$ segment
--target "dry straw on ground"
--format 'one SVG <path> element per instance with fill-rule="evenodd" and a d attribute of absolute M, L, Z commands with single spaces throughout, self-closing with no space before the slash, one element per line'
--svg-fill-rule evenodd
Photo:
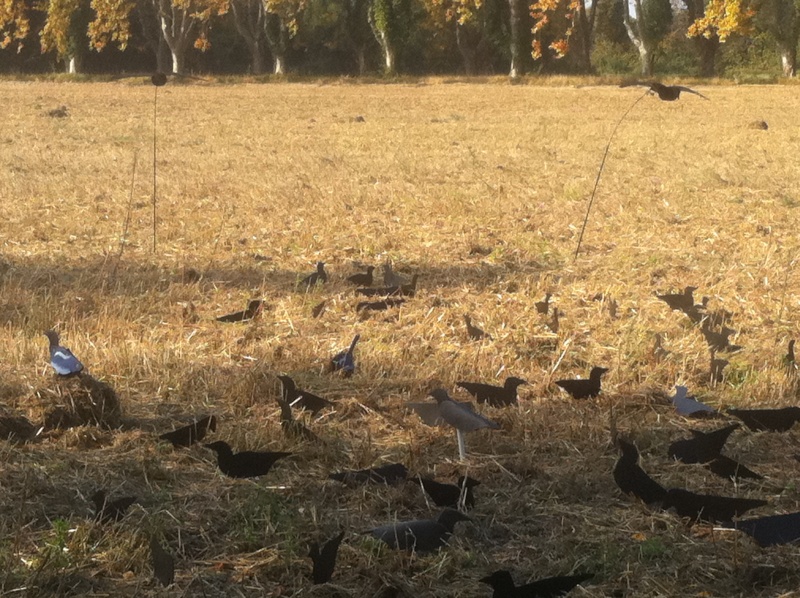
<path fill-rule="evenodd" d="M 735 433 L 726 451 L 768 478 L 736 487 L 701 468 L 669 463 L 665 447 L 695 424 L 675 416 L 665 396 L 680 382 L 711 406 L 796 404 L 800 400 L 781 363 L 787 340 L 798 335 L 797 210 L 800 206 L 800 98 L 793 87 L 699 87 L 712 101 L 643 99 L 614 137 L 579 260 L 570 260 L 602 151 L 615 122 L 639 92 L 613 87 L 545 87 L 455 84 L 336 85 L 320 84 L 165 86 L 159 97 L 159 253 L 151 254 L 150 152 L 152 89 L 146 85 L 3 82 L 4 124 L 0 138 L 0 196 L 4 198 L 0 235 L 0 395 L 4 415 L 35 415 L 42 395 L 55 390 L 42 331 L 54 326 L 93 376 L 114 388 L 121 403 L 121 428 L 47 429 L 34 444 L 0 443 L 0 589 L 6 595 L 164 596 L 151 574 L 149 542 L 157 536 L 176 558 L 176 596 L 378 595 L 388 586 L 407 596 L 489 596 L 476 579 L 500 567 L 512 570 L 516 579 L 589 571 L 597 576 L 575 596 L 789 596 L 798 588 L 797 546 L 762 550 L 745 538 L 684 523 L 620 495 L 612 479 L 614 429 L 637 441 L 645 469 L 667 486 L 770 499 L 760 515 L 797 510 L 798 435 Z M 389 521 L 434 515 L 418 487 L 350 489 L 325 480 L 330 471 L 397 460 L 414 471 L 450 480 L 464 473 L 481 480 L 472 524 L 460 524 L 449 549 L 418 559 L 392 553 L 355 532 Z M 451 432 L 424 427 L 403 405 L 442 385 L 463 401 L 456 380 L 499 381 L 511 374 L 528 380 L 518 409 L 481 409 L 504 429 L 470 436 L 470 463 L 460 465 Z M 154 436 L 208 412 L 220 418 L 216 435 L 238 449 L 294 451 L 261 481 L 223 479 L 206 449 L 175 450 Z M 742 351 L 732 356 L 723 383 L 711 386 L 709 353 L 698 329 L 653 296 L 691 284 L 710 299 L 710 307 L 731 310 Z M 360 315 L 346 276 L 389 260 L 404 275 L 420 273 L 417 295 L 399 309 Z M 306 423 L 325 445 L 298 444 L 282 436 L 276 400 L 280 372 L 291 374 L 300 386 L 337 402 L 336 410 Z M 347 529 L 333 585 L 310 589 L 307 545 Z M 610 367 L 600 399 L 578 403 L 565 398 L 551 381 L 587 372 L 594 363 Z M 140 499 L 118 525 L 94 524 L 88 498 L 100 486 L 113 496 L 136 494 Z M 347 380 L 326 374 L 327 359 L 360 332 L 357 375 Z M 267 301 L 261 316 L 244 325 L 224 325 L 213 320 L 259 297 Z M 306 294 L 294 285 L 323 260 L 332 280 Z M 534 304 L 548 292 L 561 314 L 556 334 Z M 467 313 L 495 340 L 474 342 L 468 338 L 462 316 Z M 129 204 L 130 171 L 137 150 L 140 168 Z M 662 334 L 665 357 L 652 354 L 656 333 Z M 67 118 L 49 118 L 46 111 L 67 105 Z M 119 246 L 129 209 L 131 217 L 121 258 Z M 770 123 L 767 131 L 750 127 L 755 119 Z M 318 319 L 310 312 L 324 300 Z"/>

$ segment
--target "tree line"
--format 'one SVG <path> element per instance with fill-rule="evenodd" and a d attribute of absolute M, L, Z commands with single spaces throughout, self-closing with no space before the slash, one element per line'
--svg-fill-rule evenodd
<path fill-rule="evenodd" d="M 800 26 L 800 0 L 0 0 L 0 72 L 31 72 L 63 68 L 68 72 L 160 71 L 186 74 L 189 70 L 220 73 L 283 74 L 290 72 L 325 74 L 425 74 L 463 72 L 469 75 L 509 73 L 512 78 L 531 72 L 638 72 L 647 77 L 671 64 L 671 69 L 704 76 L 718 75 L 727 46 L 736 46 L 729 54 L 769 56 L 784 77 L 795 77 Z"/>

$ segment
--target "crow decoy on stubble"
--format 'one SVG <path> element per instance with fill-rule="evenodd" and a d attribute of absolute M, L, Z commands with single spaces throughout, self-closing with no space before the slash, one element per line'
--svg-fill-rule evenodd
<path fill-rule="evenodd" d="M 798 365 L 795 358 L 794 345 L 795 347 L 795 340 L 791 339 L 788 343 L 787 353 L 784 358 L 783 362 L 786 369 L 789 373 L 793 374 L 797 373 L 798 369 Z"/>
<path fill-rule="evenodd" d="M 319 438 L 300 421 L 296 420 L 290 404 L 285 399 L 278 397 L 277 400 L 281 411 L 280 418 L 281 429 L 286 437 L 293 439 L 307 440 L 311 442 L 319 441 Z"/>
<path fill-rule="evenodd" d="M 123 497 L 112 501 L 108 499 L 104 490 L 98 490 L 90 497 L 95 507 L 95 520 L 104 523 L 116 522 L 123 518 L 127 510 L 137 499 L 135 496 Z"/>
<path fill-rule="evenodd" d="M 291 377 L 284 375 L 280 375 L 276 377 L 281 381 L 282 387 L 282 397 L 292 408 L 299 408 L 309 411 L 315 416 L 320 410 L 328 407 L 332 407 L 333 403 L 313 394 L 300 389 L 296 385 L 294 381 Z"/>
<path fill-rule="evenodd" d="M 474 325 L 473 324 L 469 315 L 465 314 L 463 317 L 466 325 L 468 335 L 471 340 L 479 341 L 480 340 L 493 340 L 493 337 L 480 328 Z"/>
<path fill-rule="evenodd" d="M 596 397 L 601 391 L 601 377 L 610 370 L 606 368 L 594 366 L 591 371 L 588 379 L 561 380 L 555 381 L 555 384 L 563 389 L 567 392 L 575 399 L 586 399 Z"/>
<path fill-rule="evenodd" d="M 357 286 L 364 287 L 369 287 L 373 284 L 374 280 L 373 271 L 374 273 L 374 266 L 367 266 L 367 273 L 359 273 L 352 275 L 347 278 L 347 281 Z"/>
<path fill-rule="evenodd" d="M 550 301 L 552 294 L 550 293 L 546 293 L 544 299 L 541 301 L 535 302 L 535 308 L 538 314 L 547 315 L 549 311 Z"/>
<path fill-rule="evenodd" d="M 248 478 L 266 475 L 277 461 L 293 454 L 286 452 L 263 452 L 247 451 L 234 453 L 229 445 L 223 441 L 218 441 L 204 446 L 216 452 L 219 469 L 227 476 L 235 478 Z"/>
<path fill-rule="evenodd" d="M 373 529 L 367 532 L 375 538 L 381 540 L 394 549 L 406 550 L 410 552 L 431 552 L 446 545 L 456 523 L 462 521 L 472 521 L 469 517 L 454 509 L 447 508 L 434 520 L 417 520 L 385 525 Z"/>
<path fill-rule="evenodd" d="M 43 333 L 49 339 L 50 364 L 56 373 L 61 376 L 71 376 L 80 373 L 84 368 L 83 364 L 79 361 L 69 349 L 60 345 L 60 341 L 58 333 L 54 330 L 48 330 Z"/>
<path fill-rule="evenodd" d="M 738 345 L 734 345 L 730 344 L 729 337 L 737 331 L 724 326 L 719 333 L 707 327 L 702 327 L 701 331 L 709 347 L 712 352 L 726 352 L 731 353 L 740 351 L 742 347 Z"/>
<path fill-rule="evenodd" d="M 174 447 L 188 447 L 197 442 L 203 440 L 209 430 L 213 432 L 216 431 L 216 416 L 210 415 L 202 418 L 191 424 L 182 427 L 170 432 L 160 435 L 159 439 L 168 441 L 172 443 Z"/>
<path fill-rule="evenodd" d="M 464 476 L 460 476 L 457 485 L 438 482 L 428 478 L 419 477 L 409 478 L 413 482 L 419 484 L 431 499 L 436 506 L 445 507 L 458 508 L 462 495 L 464 496 L 464 506 L 471 509 L 474 505 L 474 496 L 472 490 L 476 486 L 480 485 L 480 481 Z"/>
<path fill-rule="evenodd" d="M 698 96 L 706 100 L 710 99 L 696 91 L 684 86 L 670 86 L 657 82 L 648 82 L 632 81 L 620 85 L 620 87 L 640 86 L 649 87 L 651 92 L 656 93 L 661 101 L 674 101 L 679 99 L 681 92 L 687 92 Z"/>
<path fill-rule="evenodd" d="M 526 380 L 511 376 L 506 379 L 503 387 L 481 383 L 465 382 L 464 381 L 456 382 L 456 386 L 464 389 L 477 399 L 478 403 L 488 403 L 495 407 L 502 407 L 516 404 L 518 400 L 517 391 L 519 386 L 528 384 Z"/>
<path fill-rule="evenodd" d="M 486 577 L 480 579 L 479 581 L 492 587 L 493 591 L 492 598 L 554 598 L 565 595 L 579 584 L 592 578 L 594 574 L 583 574 L 571 576 L 563 576 L 547 578 L 520 586 L 515 586 L 511 573 L 505 570 L 499 570 Z"/>
<path fill-rule="evenodd" d="M 776 515 L 752 519 L 739 520 L 735 522 L 724 523 L 722 527 L 728 529 L 737 529 L 751 536 L 758 545 L 763 548 L 778 545 L 794 543 L 800 541 L 800 512 Z"/>
<path fill-rule="evenodd" d="M 349 377 L 354 374 L 355 368 L 354 350 L 356 345 L 360 338 L 360 335 L 356 334 L 353 339 L 348 349 L 340 352 L 333 356 L 329 364 L 329 371 L 332 372 L 340 371 L 344 377 Z"/>
<path fill-rule="evenodd" d="M 160 582 L 165 588 L 174 582 L 174 560 L 171 554 L 165 550 L 157 538 L 154 536 L 150 538 L 151 563 L 153 568 L 154 578 Z"/>
<path fill-rule="evenodd" d="M 668 448 L 668 456 L 687 464 L 707 463 L 720 456 L 721 450 L 733 431 L 739 428 L 739 424 L 735 423 L 720 429 L 707 433 L 695 430 L 691 430 L 693 438 L 676 441 L 670 444 Z"/>
<path fill-rule="evenodd" d="M 661 507 L 666 510 L 674 509 L 679 517 L 685 517 L 690 519 L 692 523 L 700 520 L 712 523 L 719 522 L 729 522 L 735 517 L 739 517 L 749 510 L 767 505 L 767 501 L 756 499 L 697 494 L 684 489 L 672 488 L 668 491 Z"/>
<path fill-rule="evenodd" d="M 309 289 L 320 283 L 326 283 L 328 279 L 328 276 L 324 268 L 325 263 L 320 261 L 316 265 L 316 271 L 302 279 L 299 286 Z"/>
<path fill-rule="evenodd" d="M 615 465 L 613 472 L 614 479 L 621 491 L 626 494 L 632 494 L 649 505 L 658 505 L 666 498 L 667 490 L 650 477 L 639 465 L 639 452 L 635 445 L 621 438 L 617 439 L 621 451 L 621 455 Z"/>
<path fill-rule="evenodd" d="M 312 578 L 314 584 L 322 584 L 330 581 L 334 572 L 338 550 L 345 533 L 343 530 L 336 536 L 325 542 L 321 549 L 317 542 L 310 543 L 309 552 L 309 556 L 313 561 Z"/>
<path fill-rule="evenodd" d="M 216 318 L 216 321 L 226 323 L 236 323 L 248 321 L 260 314 L 263 306 L 263 300 L 251 300 L 245 310 L 229 314 Z"/>
<path fill-rule="evenodd" d="M 382 485 L 383 484 L 394 486 L 398 485 L 407 479 L 408 473 L 407 469 L 403 464 L 397 463 L 393 463 L 374 468 L 358 470 L 349 470 L 333 473 L 328 476 L 331 479 L 349 485 L 356 485 L 369 483 Z"/>
<path fill-rule="evenodd" d="M 681 311 L 691 310 L 694 305 L 693 293 L 698 287 L 687 286 L 682 294 L 674 294 L 656 295 L 657 298 L 667 303 L 671 309 Z"/>
<path fill-rule="evenodd" d="M 749 410 L 741 409 L 729 409 L 727 412 L 741 420 L 749 429 L 756 432 L 761 431 L 786 432 L 800 419 L 800 407 L 793 406 L 777 409 L 753 409 Z"/>
<path fill-rule="evenodd" d="M 688 417 L 707 417 L 719 413 L 715 409 L 698 401 L 692 396 L 688 396 L 688 390 L 686 386 L 676 385 L 675 390 L 675 395 L 670 398 L 678 414 Z"/>
<path fill-rule="evenodd" d="M 723 478 L 729 478 L 734 481 L 738 481 L 742 479 L 749 479 L 758 480 L 763 479 L 763 476 L 751 470 L 742 464 L 731 458 L 724 455 L 720 455 L 704 465 L 713 473 Z"/>

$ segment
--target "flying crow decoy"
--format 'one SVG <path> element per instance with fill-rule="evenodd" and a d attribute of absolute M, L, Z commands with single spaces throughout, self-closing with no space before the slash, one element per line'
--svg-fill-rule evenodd
<path fill-rule="evenodd" d="M 123 518 L 127 510 L 138 498 L 134 496 L 124 497 L 111 501 L 108 500 L 105 491 L 98 490 L 90 497 L 95 507 L 95 520 L 104 523 L 116 522 Z"/>
<path fill-rule="evenodd" d="M 320 283 L 326 283 L 328 279 L 328 276 L 324 269 L 325 263 L 320 261 L 316 265 L 316 271 L 302 279 L 299 286 L 309 289 Z"/>
<path fill-rule="evenodd" d="M 695 430 L 691 430 L 693 437 L 689 439 L 674 441 L 668 448 L 668 456 L 687 464 L 702 463 L 707 463 L 720 456 L 721 450 L 732 432 L 740 427 L 737 422 L 723 428 L 707 433 Z"/>
<path fill-rule="evenodd" d="M 330 581 L 334 571 L 338 550 L 345 533 L 343 530 L 336 536 L 327 541 L 320 550 L 319 544 L 316 542 L 311 543 L 309 550 L 309 556 L 312 560 L 313 564 L 312 577 L 314 584 L 322 584 Z"/>
<path fill-rule="evenodd" d="M 306 391 L 297 388 L 296 384 L 291 377 L 284 375 L 280 375 L 276 377 L 282 382 L 282 397 L 291 407 L 300 408 L 311 412 L 314 416 L 321 410 L 327 407 L 332 407 L 334 404 L 327 400 Z"/>
<path fill-rule="evenodd" d="M 702 98 L 707 100 L 710 99 L 696 91 L 684 86 L 668 86 L 658 82 L 648 82 L 632 81 L 620 85 L 620 87 L 639 86 L 649 87 L 651 92 L 656 93 L 661 101 L 674 101 L 679 99 L 681 92 L 685 92 L 700 96 Z"/>
<path fill-rule="evenodd" d="M 492 598 L 554 598 L 565 595 L 579 584 L 592 578 L 594 574 L 585 574 L 570 576 L 562 576 L 542 579 L 522 586 L 515 586 L 511 573 L 505 570 L 499 570 L 486 577 L 480 579 L 479 581 L 492 587 L 493 591 Z"/>
<path fill-rule="evenodd" d="M 518 400 L 517 393 L 518 386 L 528 384 L 525 380 L 512 376 L 506 378 L 504 385 L 502 387 L 486 384 L 460 381 L 456 382 L 456 386 L 461 387 L 477 399 L 478 403 L 488 403 L 495 407 L 501 407 L 516 404 Z"/>
<path fill-rule="evenodd" d="M 400 287 L 407 284 L 407 280 L 393 271 L 392 265 L 390 262 L 386 262 L 383 266 L 383 279 L 385 287 Z"/>
<path fill-rule="evenodd" d="M 765 548 L 776 545 L 795 543 L 800 539 L 800 512 L 769 516 L 753 519 L 739 520 L 733 523 L 725 522 L 722 527 L 730 529 L 737 529 L 751 536 L 758 545 Z"/>
<path fill-rule="evenodd" d="M 714 331 L 704 326 L 701 331 L 709 347 L 712 351 L 727 352 L 731 353 L 740 351 L 743 347 L 730 344 L 729 338 L 735 331 L 735 330 L 725 327 L 719 332 Z"/>
<path fill-rule="evenodd" d="M 712 523 L 717 522 L 730 522 L 734 517 L 738 517 L 750 510 L 766 505 L 767 501 L 762 500 L 697 494 L 684 489 L 672 488 L 668 491 L 661 507 L 667 510 L 674 508 L 679 517 L 689 517 L 693 522 L 700 520 Z"/>
<path fill-rule="evenodd" d="M 460 521 L 472 521 L 469 517 L 454 509 L 445 508 L 436 520 L 417 520 L 386 525 L 375 528 L 367 532 L 375 538 L 384 542 L 392 548 L 406 550 L 410 552 L 428 552 L 433 551 L 445 545 L 449 537 L 453 533 L 455 524 Z"/>
<path fill-rule="evenodd" d="M 205 447 L 217 453 L 218 465 L 223 474 L 235 478 L 246 478 L 262 476 L 268 473 L 276 461 L 292 454 L 287 452 L 263 452 L 247 451 L 234 453 L 229 445 L 223 441 L 217 441 L 210 444 L 206 444 Z"/>
<path fill-rule="evenodd" d="M 171 585 L 174 581 L 174 560 L 171 554 L 164 549 L 157 538 L 154 536 L 150 538 L 151 563 L 153 567 L 154 577 L 157 580 L 165 587 Z"/>
<path fill-rule="evenodd" d="M 159 439 L 168 441 L 172 443 L 174 447 L 188 447 L 197 442 L 203 440 L 209 430 L 213 432 L 216 431 L 216 416 L 210 415 L 202 418 L 191 424 L 178 428 L 171 432 L 160 435 Z"/>
<path fill-rule="evenodd" d="M 777 409 L 754 409 L 750 410 L 736 409 L 729 409 L 727 412 L 732 415 L 743 421 L 748 428 L 753 431 L 763 431 L 786 432 L 800 419 L 800 407 L 793 406 Z"/>
<path fill-rule="evenodd" d="M 397 299 L 389 298 L 381 301 L 369 302 L 359 302 L 356 307 L 356 312 L 367 311 L 384 311 L 394 307 L 398 307 L 405 303 L 405 299 Z"/>
<path fill-rule="evenodd" d="M 48 330 L 43 333 L 49 340 L 50 364 L 57 374 L 61 376 L 71 376 L 79 373 L 84 369 L 83 365 L 68 348 L 64 347 L 59 344 L 59 336 L 57 332 L 53 330 Z"/>
<path fill-rule="evenodd" d="M 360 338 L 360 335 L 356 334 L 353 339 L 348 349 L 340 352 L 333 356 L 329 365 L 329 371 L 333 372 L 337 371 L 341 371 L 345 378 L 353 375 L 355 368 L 354 350 L 356 345 Z"/>
<path fill-rule="evenodd" d="M 552 297 L 551 293 L 546 293 L 544 299 L 541 301 L 535 302 L 535 308 L 538 313 L 543 315 L 547 315 L 549 310 L 550 302 L 551 297 Z"/>
<path fill-rule="evenodd" d="M 470 508 L 474 506 L 474 496 L 472 490 L 474 487 L 480 485 L 480 481 L 464 476 L 460 476 L 457 485 L 437 482 L 429 478 L 418 477 L 410 478 L 411 481 L 419 484 L 432 500 L 436 506 L 458 508 L 459 503 L 463 492 L 465 497 L 464 504 L 465 508 Z"/>
<path fill-rule="evenodd" d="M 688 396 L 688 390 L 686 386 L 676 385 L 675 389 L 676 393 L 671 399 L 672 403 L 675 407 L 677 413 L 687 417 L 701 417 L 719 413 L 715 409 L 698 401 L 692 396 Z"/>
<path fill-rule="evenodd" d="M 659 504 L 666 498 L 667 490 L 650 477 L 638 464 L 639 452 L 635 445 L 619 437 L 617 441 L 621 450 L 621 454 L 614 467 L 613 474 L 615 481 L 622 492 L 628 494 L 632 494 L 649 505 Z"/>
<path fill-rule="evenodd" d="M 694 303 L 693 293 L 698 287 L 687 286 L 682 294 L 674 294 L 656 295 L 657 298 L 667 303 L 670 308 L 674 310 L 684 311 L 693 309 Z"/>
<path fill-rule="evenodd" d="M 216 318 L 217 321 L 227 323 L 235 323 L 248 321 L 256 317 L 261 312 L 263 304 L 263 300 L 251 300 L 245 310 L 229 314 Z"/>
<path fill-rule="evenodd" d="M 493 340 L 492 336 L 484 331 L 480 328 L 472 324 L 471 317 L 466 314 L 463 316 L 469 337 L 473 340 Z"/>
<path fill-rule="evenodd" d="M 347 278 L 347 281 L 355 285 L 365 287 L 369 287 L 373 284 L 374 278 L 373 274 L 374 270 L 374 266 L 367 266 L 367 273 L 359 273 L 352 275 Z"/>
<path fill-rule="evenodd" d="M 585 399 L 597 397 L 601 390 L 601 377 L 609 370 L 606 368 L 594 366 L 591 371 L 588 379 L 562 380 L 555 381 L 555 384 L 565 390 L 575 399 Z"/>
<path fill-rule="evenodd" d="M 320 439 L 300 421 L 295 419 L 290 404 L 284 398 L 278 397 L 277 401 L 281 410 L 280 423 L 285 436 L 289 438 L 306 440 L 314 442 Z"/>
<path fill-rule="evenodd" d="M 406 480 L 408 473 L 407 469 L 403 464 L 397 463 L 393 463 L 374 468 L 359 470 L 349 470 L 333 473 L 328 476 L 329 478 L 339 482 L 352 485 L 369 483 L 378 484 L 383 484 L 395 486 Z"/>
<path fill-rule="evenodd" d="M 763 479 L 763 477 L 735 460 L 724 455 L 720 455 L 704 465 L 714 474 L 724 478 L 729 478 L 738 481 L 742 479 L 751 479 L 758 480 Z"/>

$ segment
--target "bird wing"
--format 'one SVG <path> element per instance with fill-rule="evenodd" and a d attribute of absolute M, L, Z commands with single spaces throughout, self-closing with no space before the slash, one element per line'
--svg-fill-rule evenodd
<path fill-rule="evenodd" d="M 686 92 L 694 94 L 699 96 L 704 99 L 709 100 L 709 98 L 708 98 L 699 92 L 696 91 L 687 87 L 681 86 L 674 86 L 682 92 Z"/>
<path fill-rule="evenodd" d="M 442 417 L 437 403 L 424 402 L 426 403 L 409 403 L 406 405 L 416 412 L 425 424 L 429 426 L 440 426 L 445 424 L 445 421 Z"/>
<path fill-rule="evenodd" d="M 500 425 L 477 413 L 473 409 L 471 405 L 450 400 L 447 400 L 438 405 L 441 416 L 445 421 L 462 432 L 468 432 L 484 428 L 499 429 Z"/>
<path fill-rule="evenodd" d="M 58 374 L 62 375 L 66 375 L 80 372 L 83 368 L 82 364 L 67 347 L 59 347 L 51 349 L 51 365 Z"/>

